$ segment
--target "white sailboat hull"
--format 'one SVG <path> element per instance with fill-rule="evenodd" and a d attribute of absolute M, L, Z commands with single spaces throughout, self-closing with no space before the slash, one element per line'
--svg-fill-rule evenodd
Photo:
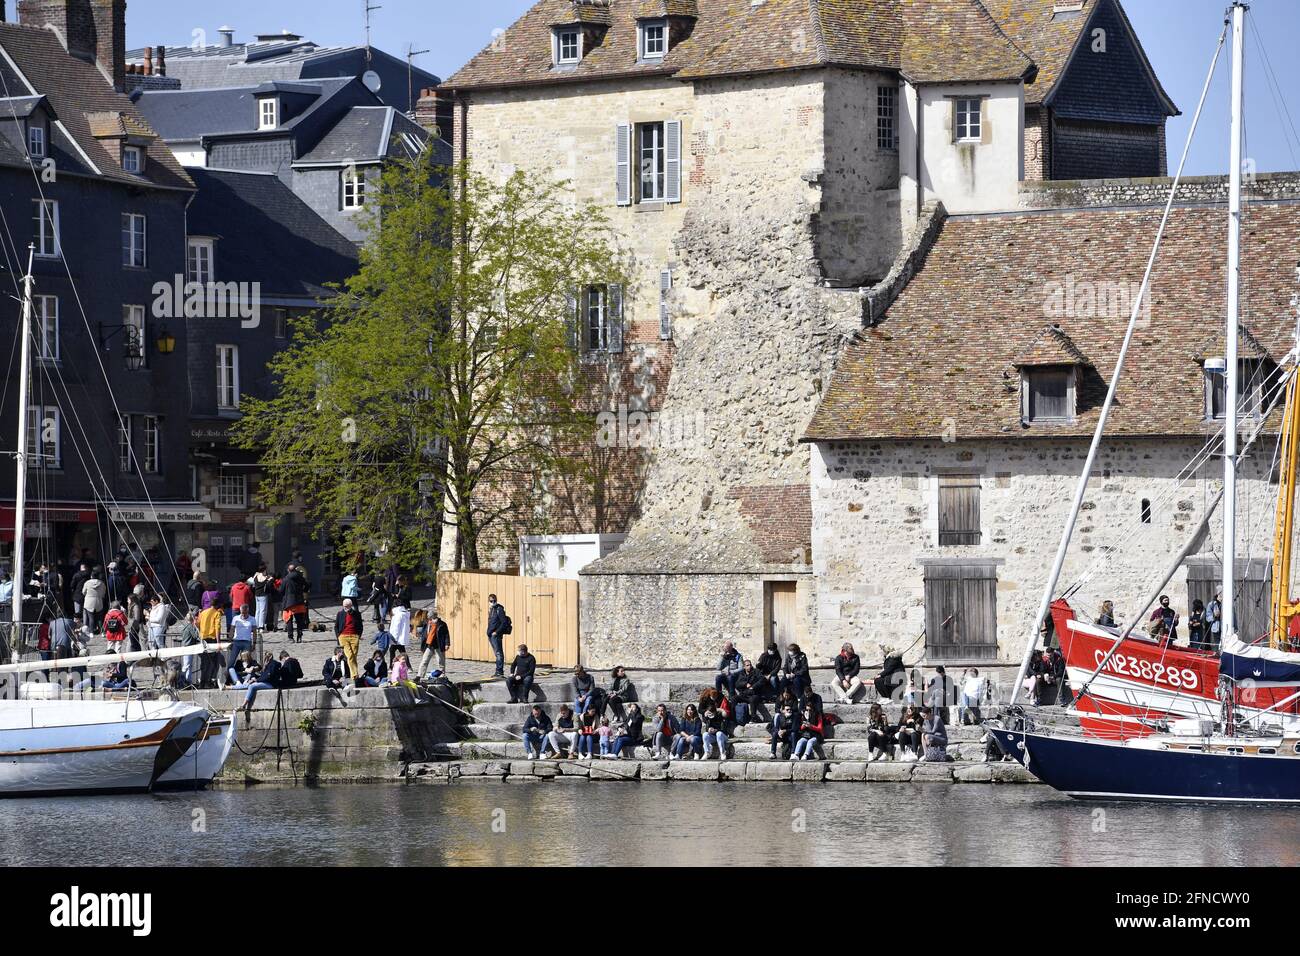
<path fill-rule="evenodd" d="M 207 711 L 192 705 L 162 702 L 52 701 L 0 701 L 0 796 L 149 791 L 156 780 L 177 758 L 174 752 L 201 735 L 208 718 Z"/>
<path fill-rule="evenodd" d="M 231 751 L 237 727 L 236 712 L 226 717 L 214 718 L 209 724 L 203 736 L 170 768 L 160 776 L 154 785 L 154 789 L 183 790 L 204 788 L 220 773 Z"/>

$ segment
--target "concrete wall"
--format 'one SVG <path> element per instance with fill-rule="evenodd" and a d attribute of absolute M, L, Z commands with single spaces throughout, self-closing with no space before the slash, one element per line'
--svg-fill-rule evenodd
<path fill-rule="evenodd" d="M 997 608 L 999 660 L 1015 660 L 1022 653 L 1056 550 L 1087 445 L 1078 439 L 1029 441 L 832 443 L 817 446 L 813 459 L 814 558 L 818 630 L 812 647 L 822 656 L 850 639 L 866 659 L 880 646 L 907 647 L 924 628 L 924 582 L 921 561 L 930 558 L 998 558 Z M 1203 516 L 1206 503 L 1217 490 L 1218 461 L 1178 489 L 1176 476 L 1201 445 L 1191 440 L 1117 439 L 1101 447 L 1060 585 L 1068 585 L 1090 568 L 1094 575 L 1070 601 L 1093 616 L 1104 599 L 1113 599 L 1119 616 L 1132 613 Z M 981 475 L 981 545 L 937 547 L 937 481 L 947 471 Z M 1246 461 L 1239 486 L 1240 558 L 1268 556 L 1275 487 L 1268 482 L 1266 454 Z M 1173 604 L 1186 621 L 1188 600 L 1185 569 L 1167 587 Z M 1204 551 L 1220 538 L 1221 525 L 1216 514 Z M 1152 522 L 1139 521 L 1142 498 L 1152 502 Z"/>

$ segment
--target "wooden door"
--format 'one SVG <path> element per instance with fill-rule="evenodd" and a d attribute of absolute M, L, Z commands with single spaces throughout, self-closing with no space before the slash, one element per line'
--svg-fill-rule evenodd
<path fill-rule="evenodd" d="M 555 593 L 551 590 L 531 592 L 527 596 L 527 610 L 526 629 L 531 653 L 535 656 L 539 665 L 554 666 L 556 661 Z"/>
<path fill-rule="evenodd" d="M 789 644 L 796 642 L 795 634 L 796 612 L 796 590 L 797 586 L 795 582 L 769 582 L 767 586 L 769 611 L 765 644 L 775 641 L 783 657 Z"/>

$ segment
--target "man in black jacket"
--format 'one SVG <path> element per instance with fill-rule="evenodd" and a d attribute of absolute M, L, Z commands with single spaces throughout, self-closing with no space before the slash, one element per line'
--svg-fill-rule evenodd
<path fill-rule="evenodd" d="M 284 649 L 279 656 L 279 666 L 277 687 L 284 689 L 295 687 L 304 676 L 300 663 L 296 658 L 292 657 L 288 651 Z"/>
<path fill-rule="evenodd" d="M 489 608 L 486 632 L 489 643 L 494 653 L 495 659 L 495 677 L 503 676 L 504 661 L 503 650 L 503 638 L 507 631 L 507 617 L 504 607 L 497 602 L 497 597 L 494 593 L 488 596 Z"/>
<path fill-rule="evenodd" d="M 834 659 L 835 678 L 829 686 L 832 693 L 841 704 L 853 704 L 857 696 L 864 688 L 859 673 L 861 668 L 860 660 L 851 643 L 842 644 L 841 653 Z"/>
<path fill-rule="evenodd" d="M 511 703 L 527 703 L 533 685 L 536 666 L 535 657 L 529 653 L 525 644 L 519 644 L 517 654 L 510 666 L 510 672 L 506 681 Z"/>
<path fill-rule="evenodd" d="M 529 717 L 523 723 L 523 735 L 527 759 L 531 760 L 536 759 L 540 755 L 543 742 L 552 729 L 553 725 L 551 720 L 539 704 L 533 704 Z"/>
<path fill-rule="evenodd" d="M 327 658 L 323 666 L 322 673 L 324 680 L 324 686 L 328 688 L 341 688 L 346 680 L 351 677 L 342 647 L 336 647 L 331 657 Z"/>
<path fill-rule="evenodd" d="M 735 682 L 735 717 L 737 724 L 745 725 L 752 719 L 760 720 L 765 723 L 770 723 L 772 719 L 764 701 L 769 685 L 766 678 L 760 673 L 751 661 L 746 660 Z"/>
<path fill-rule="evenodd" d="M 309 586 L 306 578 L 297 565 L 290 565 L 283 582 L 284 599 L 283 604 L 285 612 L 292 612 L 292 616 L 285 622 L 288 641 L 301 643 L 308 624 L 307 608 L 309 593 Z"/>

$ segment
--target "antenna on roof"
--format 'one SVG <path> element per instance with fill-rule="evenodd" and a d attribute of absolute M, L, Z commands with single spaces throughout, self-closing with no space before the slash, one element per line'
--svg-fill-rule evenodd
<path fill-rule="evenodd" d="M 408 70 L 408 112 L 414 114 L 415 106 L 413 84 L 413 57 L 430 52 L 428 49 L 415 51 L 413 44 L 408 43 L 406 55 Z"/>
<path fill-rule="evenodd" d="M 364 7 L 365 27 L 365 53 L 367 65 L 369 65 L 372 59 L 371 44 L 371 12 L 382 9 L 382 5 L 372 5 L 369 0 L 363 0 Z"/>

